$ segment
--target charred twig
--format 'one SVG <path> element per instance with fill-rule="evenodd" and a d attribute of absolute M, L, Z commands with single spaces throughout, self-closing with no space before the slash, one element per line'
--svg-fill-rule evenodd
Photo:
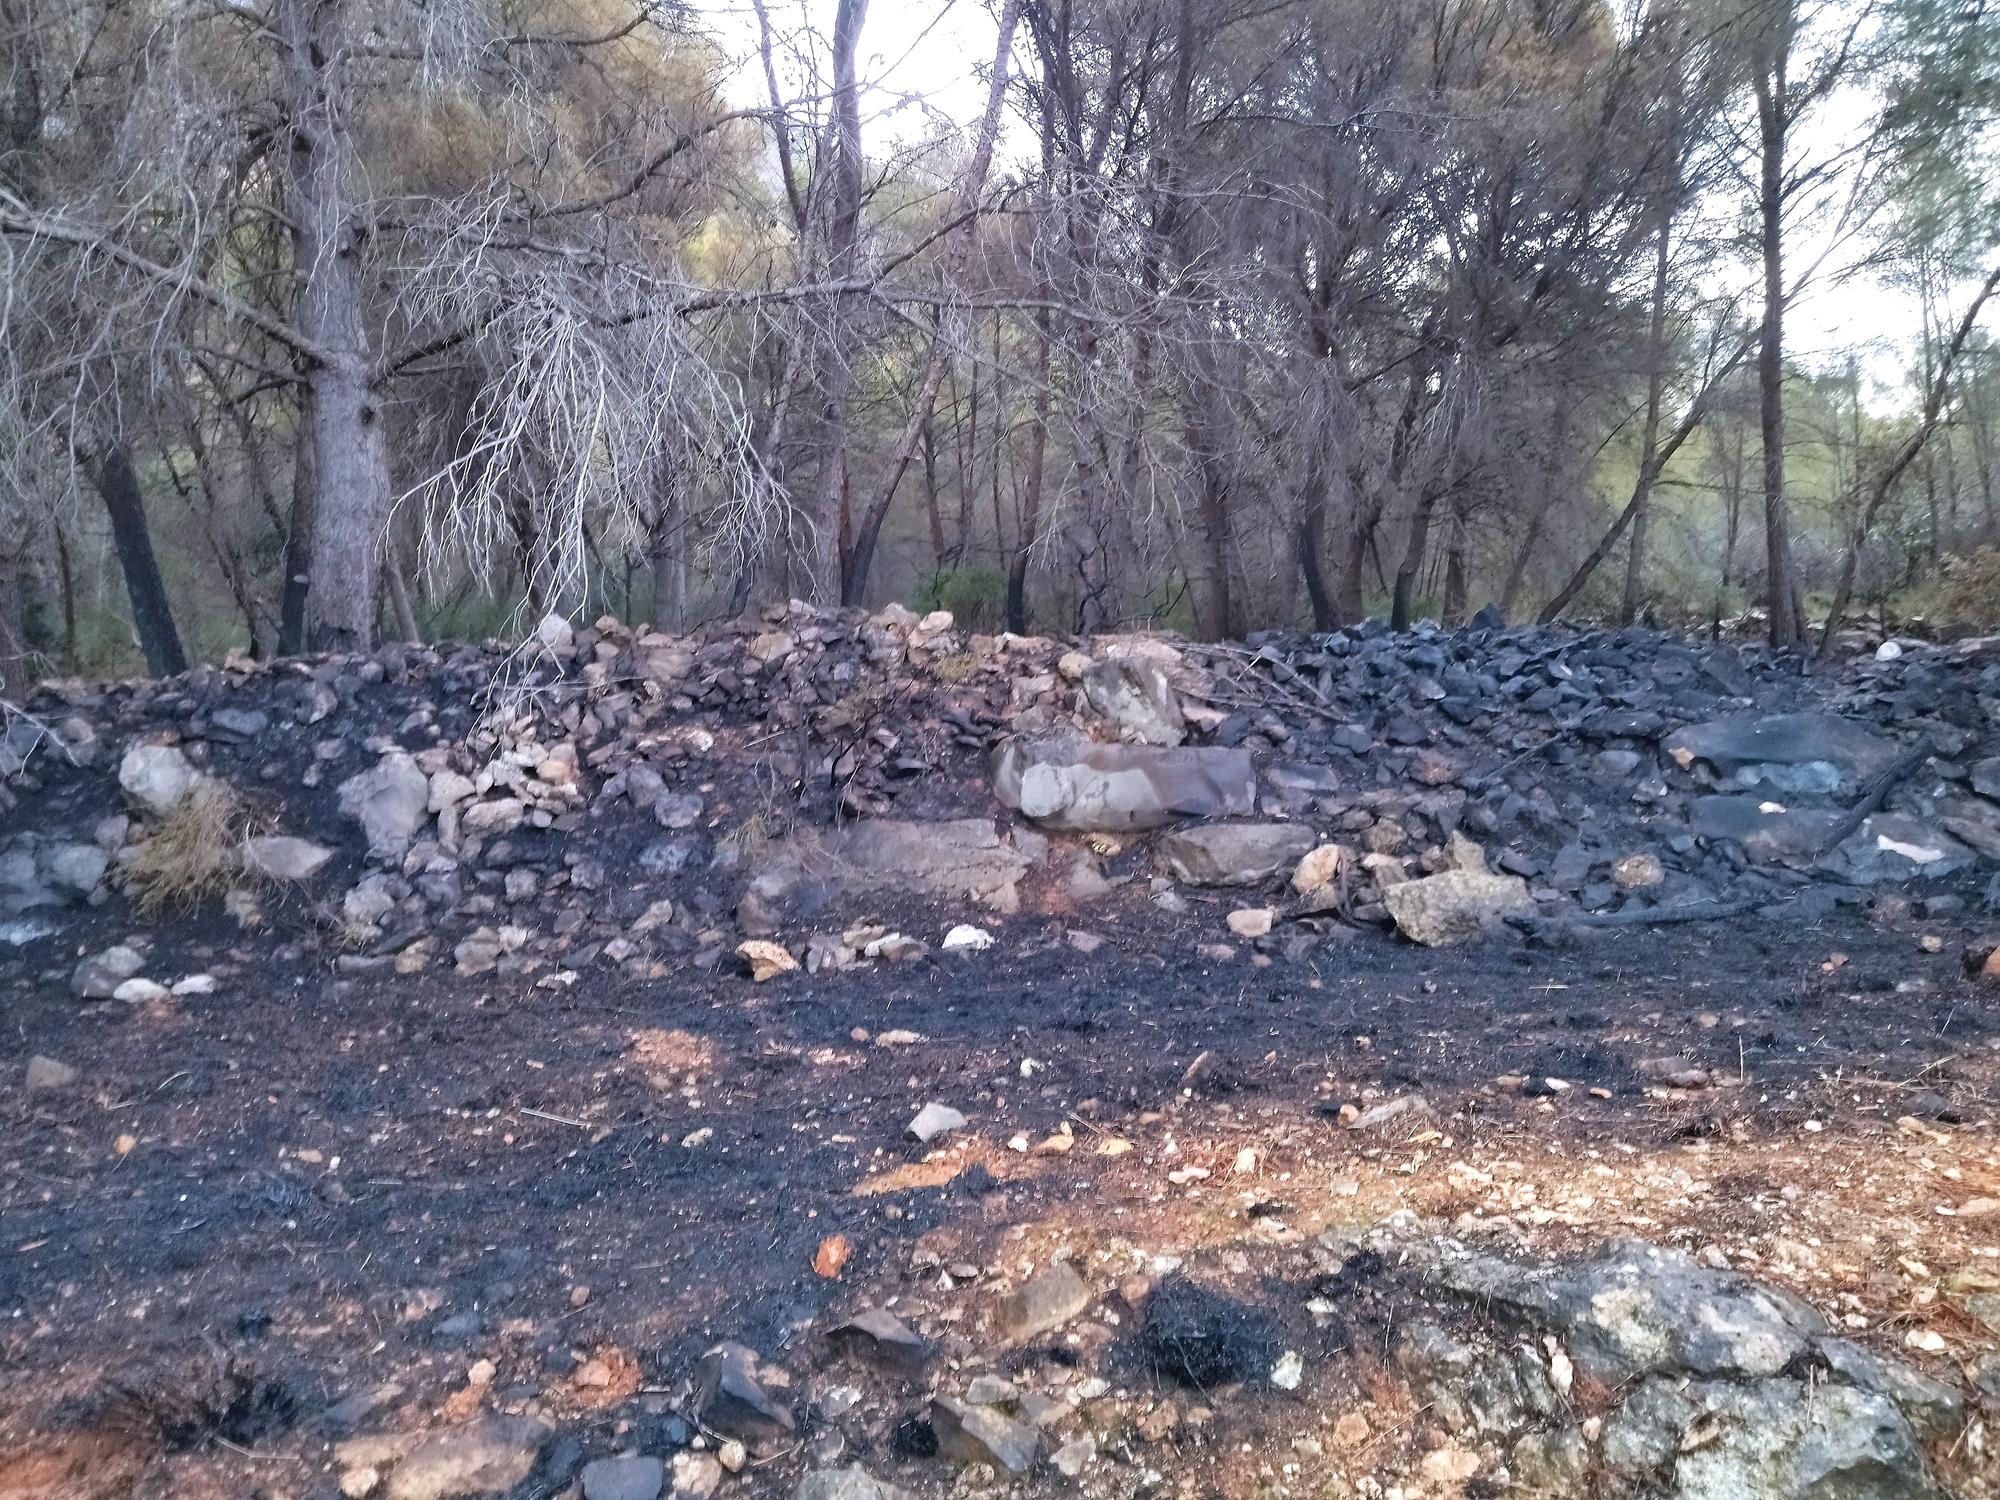
<path fill-rule="evenodd" d="M 1930 755 L 1929 741 L 1920 741 L 1917 745 L 1888 766 L 1867 785 L 1858 801 L 1845 814 L 1822 841 L 1815 853 L 1823 853 L 1837 846 L 1859 829 L 1869 816 L 1879 809 L 1889 792 L 1916 770 Z"/>
<path fill-rule="evenodd" d="M 1507 919 L 1511 924 L 1526 931 L 1539 931 L 1561 926 L 1603 928 L 1674 925 L 1722 919 L 1751 912 L 1771 903 L 1762 898 L 1747 898 L 1733 901 L 1674 907 L 1630 908 L 1611 913 L 1588 913 L 1564 918 L 1518 917 Z"/>
<path fill-rule="evenodd" d="M 1281 705 L 1338 724 L 1351 723 L 1353 715 L 1341 712 L 1295 669 L 1278 657 L 1261 650 L 1257 651 L 1211 643 L 1204 643 L 1186 648 L 1206 655 L 1251 666 L 1261 662 L 1284 670 L 1293 681 L 1303 684 L 1312 694 L 1310 700 L 1294 691 L 1274 673 L 1271 677 L 1258 679 L 1259 686 L 1267 691 L 1261 696 L 1254 695 L 1240 679 L 1233 675 L 1222 679 L 1229 687 L 1246 696 L 1227 702 L 1227 706 L 1248 708 L 1269 707 L 1269 698 L 1275 696 Z M 1209 702 L 1226 702 L 1213 694 L 1207 694 Z"/>

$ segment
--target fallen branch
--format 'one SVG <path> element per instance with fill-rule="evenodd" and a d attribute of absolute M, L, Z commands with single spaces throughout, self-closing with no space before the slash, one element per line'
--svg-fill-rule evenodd
<path fill-rule="evenodd" d="M 1918 745 L 1901 756 L 1868 784 L 1859 800 L 1850 808 L 1816 850 L 1815 854 L 1822 854 L 1834 848 L 1858 830 L 1870 815 L 1877 811 L 1889 792 L 1918 768 L 1930 755 L 1930 747 L 1927 741 L 1920 741 Z"/>
<path fill-rule="evenodd" d="M 1773 903 L 1765 898 L 1745 898 L 1733 901 L 1674 907 L 1629 908 L 1611 913 L 1589 913 L 1566 917 L 1515 917 L 1506 919 L 1514 926 L 1532 932 L 1564 927 L 1607 928 L 1675 925 L 1724 919 L 1749 913 Z"/>

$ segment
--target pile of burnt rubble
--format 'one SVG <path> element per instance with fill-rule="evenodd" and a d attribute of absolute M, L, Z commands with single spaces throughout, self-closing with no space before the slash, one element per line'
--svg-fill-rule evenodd
<path fill-rule="evenodd" d="M 2000 643 L 1894 644 L 1811 670 L 1795 656 L 1638 630 L 1359 628 L 1206 647 L 1155 634 L 1066 640 L 965 633 L 945 614 L 822 612 L 797 604 L 686 636 L 553 620 L 516 646 L 386 646 L 375 653 L 205 667 L 175 679 L 110 685 L 50 682 L 9 715 L 0 747 L 0 953 L 28 948 L 125 892 L 135 852 L 192 797 L 223 789 L 246 810 L 229 909 L 248 924 L 267 906 L 311 917 L 270 926 L 304 951 L 333 949 L 350 971 L 454 963 L 460 972 L 728 961 L 752 938 L 778 968 L 922 951 L 887 929 L 843 929 L 856 893 L 902 892 L 940 902 L 938 927 L 1106 900 L 1180 920 L 1222 891 L 1232 940 L 1293 952 L 1338 926 L 1377 926 L 1437 944 L 1512 926 L 1537 933 L 1769 908 L 1816 915 L 1903 881 L 1935 916 L 1980 899 L 1984 865 L 2000 864 Z"/>

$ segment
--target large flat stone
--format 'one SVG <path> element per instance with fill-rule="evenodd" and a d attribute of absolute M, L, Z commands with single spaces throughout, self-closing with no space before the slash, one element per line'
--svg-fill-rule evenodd
<path fill-rule="evenodd" d="M 738 906 L 738 920 L 746 932 L 765 937 L 790 924 L 816 919 L 845 896 L 887 889 L 956 900 L 975 899 L 998 911 L 1011 912 L 1018 906 L 1018 886 L 1043 850 L 1024 847 L 1023 838 L 1036 845 L 1045 842 L 1030 832 L 1011 840 L 1002 837 L 991 819 L 973 818 L 933 822 L 869 819 L 823 835 L 802 834 L 763 856 L 751 873 Z"/>
<path fill-rule="evenodd" d="M 1693 799 L 1689 808 L 1690 827 L 1695 834 L 1706 839 L 1737 841 L 1753 858 L 1773 861 L 1808 860 L 1817 854 L 1837 830 L 1843 816 L 1837 809 L 1789 809 L 1751 795 L 1711 795 Z"/>
<path fill-rule="evenodd" d="M 1017 737 L 1004 742 L 995 754 L 992 770 L 995 792 L 1002 804 L 1043 825 L 1069 831 L 1134 831 L 1164 826 L 1185 818 L 1244 816 L 1255 810 L 1255 767 L 1247 750 L 1208 746 L 1175 748 L 1097 744 L 1072 736 L 1060 735 L 1033 739 Z"/>
<path fill-rule="evenodd" d="M 1662 748 L 1685 770 L 1700 765 L 1717 785 L 1741 789 L 1764 786 L 1788 793 L 1829 795 L 1850 792 L 1892 764 L 1900 753 L 1896 744 L 1849 719 L 1823 712 L 1771 715 L 1738 715 L 1688 726 L 1666 737 Z"/>
<path fill-rule="evenodd" d="M 1905 815 L 1884 813 L 1872 815 L 1829 856 L 1827 863 L 1837 873 L 1858 883 L 1869 884 L 1917 878 L 1939 878 L 1962 872 L 1977 862 L 1975 851 L 1938 826 Z"/>
<path fill-rule="evenodd" d="M 1158 854 L 1164 869 L 1186 883 L 1204 886 L 1243 886 L 1260 884 L 1292 873 L 1301 859 L 1315 848 L 1319 840 L 1311 829 L 1295 823 L 1209 824 L 1175 831 L 1161 838 Z"/>
<path fill-rule="evenodd" d="M 489 1414 L 467 1424 L 430 1434 L 408 1452 L 392 1473 L 388 1487 L 389 1500 L 450 1500 L 454 1497 L 488 1495 L 508 1491 L 528 1477 L 552 1429 L 549 1424 L 535 1417 Z"/>

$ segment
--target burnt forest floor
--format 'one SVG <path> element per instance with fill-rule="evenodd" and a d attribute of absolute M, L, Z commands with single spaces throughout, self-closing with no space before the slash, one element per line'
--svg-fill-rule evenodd
<path fill-rule="evenodd" d="M 80 1089 L 0 1100 L 0 1496 L 74 1474 L 72 1494 L 335 1495 L 328 1443 L 347 1421 L 428 1426 L 487 1404 L 541 1409 L 585 1455 L 676 1444 L 680 1388 L 696 1355 L 726 1337 L 785 1361 L 813 1398 L 842 1383 L 862 1396 L 840 1423 L 807 1404 L 798 1440 L 752 1469 L 750 1493 L 787 1490 L 838 1425 L 844 1461 L 914 1487 L 937 1463 L 899 1451 L 894 1432 L 926 1388 L 837 1363 L 815 1331 L 864 1306 L 888 1307 L 941 1343 L 933 1383 L 986 1370 L 1059 1379 L 1082 1347 L 1135 1398 L 1209 1412 L 1132 1453 L 1128 1492 L 1150 1468 L 1193 1494 L 1320 1493 L 1325 1476 L 1393 1469 L 1422 1414 L 1371 1407 L 1370 1351 L 1344 1322 L 1310 1317 L 1316 1234 L 1406 1210 L 1500 1242 L 1554 1252 L 1627 1234 L 1711 1254 L 1800 1292 L 1861 1339 L 1947 1376 L 1993 1340 L 1936 1293 L 1946 1268 L 2000 1269 L 2000 1219 L 1954 1210 L 2000 1194 L 2000 992 L 1965 977 L 1959 954 L 1991 924 L 1848 909 L 1814 922 L 1767 915 L 1541 947 L 1510 939 L 1439 952 L 1361 931 L 1300 958 L 1195 956 L 1233 902 L 1204 895 L 1173 919 L 1133 894 L 1072 917 L 882 910 L 934 943 L 948 921 L 980 920 L 999 940 L 988 952 L 766 982 L 690 967 L 649 980 L 591 972 L 565 988 L 520 975 L 343 976 L 211 917 L 147 929 L 117 900 L 64 930 L 65 955 L 151 931 L 151 973 L 214 973 L 218 991 L 158 1005 L 79 1006 L 47 964 L 0 953 L 11 1047 L 84 1062 Z M 1210 1400 L 1166 1388 L 1119 1353 L 1143 1279 L 1179 1262 L 1266 1312 L 1307 1371 L 1300 1388 Z M 989 1331 L 997 1291 L 1064 1249 L 1118 1291 L 1074 1331 L 1011 1351 Z M 925 1148 L 904 1127 L 931 1100 L 962 1110 L 969 1128 Z M 1345 1128 L 1339 1107 L 1420 1093 L 1425 1103 L 1366 1130 Z M 1707 1069 L 1710 1086 L 1681 1090 L 1654 1081 L 1662 1058 Z M 1359 1404 L 1375 1436 L 1342 1452 L 1331 1424 Z M 816 1273 L 814 1256 L 835 1235 L 852 1251 L 836 1277 Z M 1088 956 L 1069 944 L 1078 927 L 1106 940 Z"/>

